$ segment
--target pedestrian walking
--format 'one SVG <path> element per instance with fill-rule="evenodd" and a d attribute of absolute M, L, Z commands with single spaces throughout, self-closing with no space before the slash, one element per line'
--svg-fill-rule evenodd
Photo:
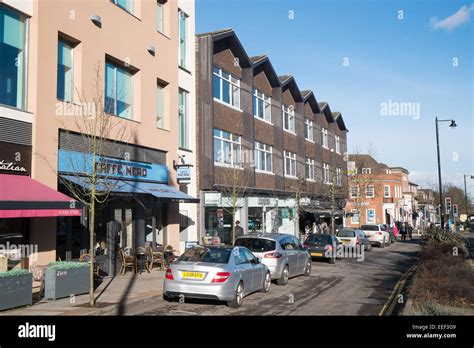
<path fill-rule="evenodd" d="M 396 223 L 395 225 L 394 223 L 392 230 L 393 228 L 393 232 L 395 239 L 398 239 L 399 230 Z"/>
<path fill-rule="evenodd" d="M 400 231 L 401 236 L 401 240 L 406 240 L 407 229 L 406 228 L 405 224 L 402 223 Z"/>
<path fill-rule="evenodd" d="M 237 238 L 243 235 L 244 234 L 244 230 L 243 229 L 240 225 L 240 221 L 238 220 L 236 221 L 235 222 L 235 229 L 234 227 L 235 234 L 235 238 Z"/>
<path fill-rule="evenodd" d="M 413 240 L 412 236 L 413 230 L 413 226 L 411 225 L 409 225 L 407 229 L 408 235 L 411 241 L 412 240 Z"/>

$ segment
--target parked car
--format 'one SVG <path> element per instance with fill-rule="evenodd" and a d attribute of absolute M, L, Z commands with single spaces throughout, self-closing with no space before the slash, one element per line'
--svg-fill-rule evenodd
<path fill-rule="evenodd" d="M 337 254 L 333 251 L 338 251 L 338 246 L 342 244 L 334 235 L 326 234 L 310 234 L 305 241 L 304 246 L 308 251 L 312 259 L 320 259 L 327 260 L 329 263 L 334 264 L 337 258 Z"/>
<path fill-rule="evenodd" d="M 301 275 L 309 276 L 311 272 L 311 258 L 308 252 L 297 238 L 292 235 L 275 233 L 252 233 L 237 238 L 235 242 L 235 246 L 242 246 L 248 248 L 255 255 L 260 258 L 262 263 L 268 267 L 271 273 L 271 278 L 275 280 L 278 285 L 286 285 L 289 278 Z"/>
<path fill-rule="evenodd" d="M 389 245 L 390 243 L 390 236 L 389 234 L 382 225 L 375 225 L 365 224 L 367 225 L 362 225 L 360 229 L 362 230 L 369 239 L 372 245 L 376 245 L 382 248 Z"/>
<path fill-rule="evenodd" d="M 373 250 L 372 249 L 372 245 L 369 238 L 367 236 L 363 230 L 357 229 L 355 230 L 357 234 L 361 244 L 364 245 L 364 250 L 369 251 Z"/>
<path fill-rule="evenodd" d="M 372 247 L 369 239 L 365 235 L 364 231 L 357 229 L 358 230 L 350 229 L 340 229 L 336 235 L 337 237 L 345 247 L 355 247 L 359 245 L 363 245 L 365 250 L 371 250 Z"/>
<path fill-rule="evenodd" d="M 187 298 L 212 299 L 226 302 L 229 307 L 237 308 L 242 305 L 244 297 L 256 291 L 268 292 L 270 290 L 271 280 L 270 270 L 254 255 L 247 248 L 241 247 L 219 246 L 196 246 L 187 250 L 175 261 L 168 266 L 165 277 L 163 295 L 166 301 L 183 296 Z"/>

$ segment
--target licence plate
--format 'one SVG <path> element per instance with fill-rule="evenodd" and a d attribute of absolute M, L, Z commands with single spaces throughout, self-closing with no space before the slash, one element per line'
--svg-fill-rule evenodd
<path fill-rule="evenodd" d="M 311 252 L 311 256 L 323 256 L 323 253 L 321 252 Z"/>
<path fill-rule="evenodd" d="M 349 244 L 350 242 L 350 240 L 345 240 L 343 239 L 341 240 L 343 244 Z"/>
<path fill-rule="evenodd" d="M 200 280 L 204 279 L 205 275 L 204 273 L 200 272 L 193 272 L 183 271 L 182 274 L 182 278 L 185 279 L 195 279 Z"/>

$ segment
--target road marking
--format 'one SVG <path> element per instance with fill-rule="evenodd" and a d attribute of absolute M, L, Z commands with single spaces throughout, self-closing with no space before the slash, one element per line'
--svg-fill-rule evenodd
<path fill-rule="evenodd" d="M 170 310 L 169 313 L 172 314 L 179 314 L 192 315 L 196 315 L 197 313 L 189 311 L 179 310 Z"/>
<path fill-rule="evenodd" d="M 388 300 L 383 307 L 379 314 L 379 316 L 391 315 L 392 312 L 396 302 L 397 297 L 404 287 L 405 284 L 407 280 L 415 271 L 418 265 L 416 262 L 415 264 L 411 266 L 405 274 L 401 277 L 392 291 L 392 292 Z"/>

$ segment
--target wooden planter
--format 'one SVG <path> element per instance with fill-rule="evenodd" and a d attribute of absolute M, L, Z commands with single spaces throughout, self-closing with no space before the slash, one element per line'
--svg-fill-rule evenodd
<path fill-rule="evenodd" d="M 0 278 L 0 310 L 3 310 L 32 304 L 32 273 L 21 275 L 4 277 Z"/>
<path fill-rule="evenodd" d="M 62 270 L 46 269 L 45 276 L 45 299 L 57 299 L 66 297 L 70 297 L 70 295 L 77 295 L 87 293 L 89 292 L 90 285 L 89 272 L 89 267 L 79 267 L 81 268 L 66 269 Z"/>

